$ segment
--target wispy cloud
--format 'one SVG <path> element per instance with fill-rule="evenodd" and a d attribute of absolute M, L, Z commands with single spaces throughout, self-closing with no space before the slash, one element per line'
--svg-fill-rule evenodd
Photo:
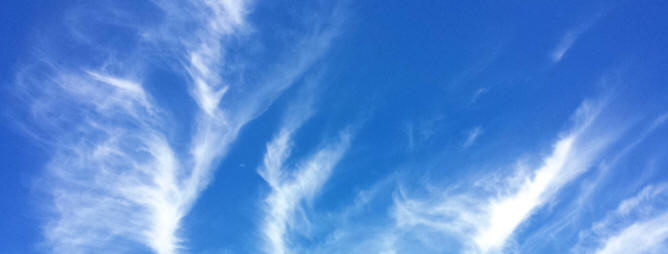
<path fill-rule="evenodd" d="M 443 119 L 442 115 L 436 115 L 428 118 L 420 119 L 412 121 L 406 122 L 402 130 L 406 136 L 407 147 L 409 151 L 413 151 L 415 149 L 419 149 L 423 145 L 429 141 L 437 132 L 439 126 L 442 125 Z"/>
<path fill-rule="evenodd" d="M 531 249 L 543 244 L 545 238 L 553 238 L 557 235 L 573 235 L 574 232 L 581 231 L 581 223 L 586 223 L 588 216 L 591 211 L 592 207 L 601 202 L 596 194 L 600 193 L 605 185 L 614 179 L 615 174 L 611 174 L 614 170 L 619 170 L 618 164 L 630 155 L 633 150 L 635 149 L 655 131 L 662 125 L 665 114 L 654 119 L 640 132 L 633 132 L 629 131 L 628 137 L 636 136 L 625 142 L 619 142 L 624 145 L 619 149 L 608 152 L 594 170 L 594 175 L 584 179 L 579 183 L 580 187 L 577 191 L 578 193 L 574 200 L 564 203 L 561 208 L 552 215 L 555 218 L 542 224 L 540 229 L 533 231 L 531 235 L 523 239 L 522 247 L 522 252 L 531 252 Z M 628 211 L 633 210 L 628 208 L 639 205 L 639 200 L 643 200 L 649 196 L 654 196 L 660 189 L 662 192 L 665 187 L 663 185 L 651 187 L 643 192 L 642 198 L 629 199 L 625 201 L 626 205 L 620 205 L 620 209 Z M 578 243 L 573 249 L 577 253 L 582 252 L 582 243 Z M 580 238 L 584 237 L 591 232 L 581 233 Z M 630 126 L 635 125 L 634 121 L 627 121 Z M 598 228 L 606 223 L 599 222 Z M 588 238 L 585 238 L 589 242 L 596 242 Z M 630 185 L 640 184 L 634 183 Z"/>
<path fill-rule="evenodd" d="M 348 129 L 341 132 L 337 140 L 325 145 L 312 155 L 291 167 L 284 164 L 291 153 L 292 137 L 295 132 L 312 114 L 310 103 L 307 99 L 304 105 L 294 106 L 288 110 L 283 125 L 272 141 L 268 143 L 262 166 L 258 172 L 271 188 L 271 192 L 264 201 L 264 213 L 263 225 L 261 230 L 265 241 L 264 252 L 280 254 L 293 253 L 290 243 L 290 233 L 304 225 L 308 225 L 308 217 L 305 213 L 304 202 L 313 199 L 319 190 L 329 177 L 333 169 L 349 146 L 350 136 Z"/>
<path fill-rule="evenodd" d="M 468 105 L 472 105 L 476 103 L 482 95 L 489 92 L 492 89 L 488 87 L 483 87 L 485 88 L 480 88 L 474 91 L 473 96 L 472 96 L 470 101 L 469 101 Z"/>
<path fill-rule="evenodd" d="M 667 196 L 668 192 L 668 186 L 665 184 L 661 184 L 659 185 L 651 185 L 647 186 L 640 191 L 636 196 L 622 201 L 619 205 L 615 212 L 615 215 L 622 216 L 628 216 L 632 211 L 636 210 L 644 205 L 646 206 L 648 202 L 654 201 L 657 197 Z"/>
<path fill-rule="evenodd" d="M 120 78 L 91 73 L 92 80 L 65 78 L 51 85 L 61 86 L 62 91 L 49 93 L 71 103 L 77 103 L 76 108 L 82 110 L 83 116 L 70 133 L 63 134 L 57 140 L 58 144 L 48 165 L 44 186 L 53 200 L 52 216 L 45 226 L 45 236 L 52 250 L 57 253 L 79 253 L 91 248 L 105 248 L 113 238 L 122 236 L 142 242 L 158 253 L 172 253 L 180 246 L 180 241 L 175 234 L 185 209 L 181 186 L 176 177 L 183 170 L 165 136 L 159 129 L 161 121 L 152 114 L 152 104 L 144 96 L 144 91 L 138 83 Z M 114 246 L 110 251 L 125 251 L 122 246 Z M 110 90 L 99 86 L 104 84 L 109 85 Z"/>
<path fill-rule="evenodd" d="M 474 143 L 482 133 L 482 127 L 478 126 L 476 126 L 468 132 L 465 140 L 462 147 L 467 148 L 474 144 Z"/>
<path fill-rule="evenodd" d="M 668 199 L 668 187 L 665 183 L 649 184 L 631 197 L 620 201 L 618 206 L 607 214 L 600 220 L 592 224 L 591 228 L 580 232 L 578 241 L 571 251 L 578 253 L 591 253 L 595 251 L 602 254 L 621 253 L 660 253 L 668 250 L 664 244 L 665 240 L 668 239 L 668 214 L 665 210 Z"/>
<path fill-rule="evenodd" d="M 553 63 L 556 63 L 562 60 L 563 58 L 578 39 L 581 35 L 589 30 L 593 25 L 602 15 L 602 13 L 599 13 L 589 20 L 565 32 L 554 49 L 551 52 L 549 56 Z"/>
<path fill-rule="evenodd" d="M 552 51 L 550 55 L 551 60 L 556 63 L 557 62 L 561 61 L 561 60 L 569 49 L 570 49 L 579 36 L 582 32 L 581 30 L 572 30 L 567 32 L 566 32 L 558 44 Z"/>
<path fill-rule="evenodd" d="M 665 213 L 649 220 L 636 223 L 626 228 L 618 234 L 606 240 L 604 246 L 595 253 L 599 254 L 611 254 L 634 253 L 665 253 L 668 249 L 664 244 L 665 240 L 668 239 L 668 213 Z"/>
<path fill-rule="evenodd" d="M 488 190 L 482 189 L 478 190 L 465 188 L 464 191 L 448 191 L 422 199 L 408 198 L 404 193 L 395 198 L 394 215 L 398 226 L 409 230 L 424 227 L 457 237 L 462 243 L 462 248 L 484 253 L 498 251 L 502 249 L 517 227 L 555 196 L 563 186 L 589 168 L 591 163 L 598 158 L 601 152 L 616 139 L 614 135 L 599 133 L 593 136 L 591 126 L 596 120 L 605 103 L 584 102 L 573 117 L 574 126 L 572 130 L 561 136 L 554 145 L 552 153 L 543 159 L 542 165 L 532 170 L 519 168 L 514 176 L 506 179 L 504 184 L 481 184 L 487 186 L 498 186 Z"/>
<path fill-rule="evenodd" d="M 279 184 L 272 188 L 272 192 L 265 201 L 266 205 L 266 216 L 264 221 L 264 225 L 262 230 L 267 242 L 264 252 L 271 253 L 290 253 L 289 236 L 290 231 L 300 226 L 298 220 L 308 224 L 308 220 L 304 212 L 303 202 L 311 200 L 329 177 L 334 167 L 345 151 L 349 142 L 349 134 L 344 132 L 336 143 L 330 145 L 320 150 L 309 158 L 301 162 L 291 174 L 281 170 L 282 175 L 285 175 L 284 180 L 265 178 L 268 182 Z"/>
<path fill-rule="evenodd" d="M 81 20 L 71 19 L 73 40 L 93 55 L 91 63 L 64 60 L 48 50 L 37 49 L 35 63 L 17 73 L 17 92 L 29 106 L 33 122 L 31 129 L 48 147 L 51 158 L 37 187 L 50 199 L 43 206 L 47 214 L 43 226 L 46 248 L 55 253 L 87 253 L 102 250 L 109 253 L 126 253 L 132 250 L 147 248 L 162 254 L 178 253 L 187 243 L 180 233 L 181 221 L 213 178 L 217 163 L 224 157 L 243 126 L 266 110 L 276 97 L 297 80 L 327 49 L 338 30 L 338 26 L 317 25 L 295 40 L 294 48 L 286 48 L 286 57 L 271 67 L 253 73 L 263 78 L 249 90 L 247 84 L 234 80 L 227 80 L 222 70 L 240 62 L 225 62 L 230 53 L 223 42 L 246 36 L 252 36 L 246 19 L 250 6 L 247 1 L 208 1 L 184 3 L 177 6 L 169 2 L 155 1 L 155 8 L 170 18 L 151 25 L 133 25 L 127 29 L 141 40 L 133 51 L 138 57 L 122 58 L 117 49 L 98 43 L 87 33 L 77 29 Z M 152 95 L 146 72 L 152 64 L 166 58 L 178 63 L 166 66 L 184 81 L 186 91 L 196 106 L 189 119 L 173 119 L 171 107 Z M 332 159 L 342 147 L 326 148 L 302 167 L 326 167 L 321 160 Z M 184 128 L 191 131 L 187 137 L 175 137 L 175 133 Z M 109 14 L 115 18 L 125 11 L 110 7 Z M 227 93 L 234 93 L 236 98 L 226 98 Z M 333 19 L 326 24 L 341 23 Z M 111 23 L 123 23 L 112 18 Z M 161 48 L 157 54 L 153 48 Z"/>

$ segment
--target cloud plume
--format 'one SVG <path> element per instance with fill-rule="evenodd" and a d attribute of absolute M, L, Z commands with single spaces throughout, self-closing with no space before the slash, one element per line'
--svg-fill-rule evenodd
<path fill-rule="evenodd" d="M 424 199 L 407 197 L 402 190 L 395 198 L 394 216 L 397 226 L 408 229 L 424 227 L 456 237 L 462 242 L 462 248 L 484 253 L 501 251 L 508 240 L 518 227 L 523 222 L 555 196 L 563 186 L 588 169 L 593 161 L 616 139 L 616 135 L 600 133 L 592 136 L 592 127 L 601 112 L 604 102 L 584 102 L 573 117 L 574 128 L 561 136 L 555 143 L 551 153 L 542 159 L 542 164 L 533 170 L 519 168 L 513 177 L 508 177 L 505 184 L 493 183 L 481 185 L 496 186 L 489 190 L 468 190 L 464 192 L 448 191 Z"/>
<path fill-rule="evenodd" d="M 314 198 L 317 193 L 330 176 L 332 171 L 350 144 L 350 134 L 348 130 L 342 131 L 336 141 L 326 144 L 311 155 L 292 166 L 285 165 L 285 161 L 291 155 L 292 137 L 295 132 L 311 115 L 310 106 L 306 105 L 297 108 L 293 107 L 287 114 L 293 117 L 286 117 L 283 125 L 271 142 L 268 143 L 262 166 L 258 172 L 271 188 L 271 191 L 264 201 L 264 217 L 261 230 L 265 241 L 264 252 L 278 254 L 295 253 L 290 243 L 290 233 L 299 228 L 300 224 L 308 224 L 308 217 L 305 213 L 304 203 Z"/>
<path fill-rule="evenodd" d="M 281 49 L 286 57 L 261 70 L 249 69 L 243 62 L 227 57 L 236 53 L 226 48 L 236 40 L 256 40 L 247 18 L 251 6 L 246 0 L 184 2 L 180 5 L 164 1 L 150 2 L 150 9 L 158 14 L 155 22 L 130 26 L 122 25 L 124 19 L 136 18 L 129 11 L 112 4 L 89 24 L 77 18 L 82 10 L 73 10 L 67 23 L 71 33 L 62 35 L 90 52 L 96 61 L 82 63 L 52 54 L 47 50 L 36 48 L 36 60 L 17 74 L 17 95 L 27 103 L 32 122 L 24 129 L 43 143 L 50 156 L 45 172 L 36 185 L 47 201 L 41 205 L 46 214 L 43 225 L 45 249 L 55 253 L 88 253 L 103 249 L 108 253 L 126 253 L 131 250 L 146 249 L 162 254 L 178 253 L 187 247 L 187 240 L 181 233 L 181 221 L 213 178 L 218 163 L 225 155 L 243 127 L 266 110 L 281 93 L 295 82 L 325 52 L 336 33 L 336 26 L 310 27 L 304 35 L 295 37 L 294 48 Z M 189 119 L 176 119 L 173 113 L 176 108 L 153 95 L 154 91 L 166 89 L 148 76 L 153 64 L 160 62 L 184 84 L 185 98 L 189 97 L 195 107 L 185 107 Z M 89 26 L 118 26 L 131 36 L 127 48 L 135 54 L 127 58 L 117 50 L 96 41 L 95 32 L 81 28 Z M 253 84 L 232 78 L 251 71 L 259 78 Z M 316 159 L 335 157 L 337 148 L 317 154 Z M 189 132 L 185 139 L 176 134 Z M 311 163 L 304 167 L 320 167 Z M 235 98 L 225 96 L 234 92 Z"/>

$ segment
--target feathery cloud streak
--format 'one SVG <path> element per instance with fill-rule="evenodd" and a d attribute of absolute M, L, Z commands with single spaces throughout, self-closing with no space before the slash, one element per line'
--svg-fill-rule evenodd
<path fill-rule="evenodd" d="M 623 253 L 661 253 L 668 250 L 664 243 L 668 236 L 668 215 L 665 211 L 668 199 L 668 186 L 665 182 L 656 184 L 650 184 L 646 186 L 634 196 L 620 201 L 618 206 L 599 221 L 593 223 L 591 228 L 580 232 L 578 242 L 571 250 L 575 253 L 598 253 L 602 254 Z"/>
<path fill-rule="evenodd" d="M 46 51 L 40 51 L 35 64 L 18 73 L 17 82 L 21 97 L 30 105 L 34 128 L 27 130 L 36 133 L 50 151 L 51 157 L 38 187 L 50 200 L 44 225 L 45 248 L 55 253 L 87 253 L 101 248 L 110 253 L 121 253 L 146 248 L 161 254 L 177 253 L 186 246 L 179 232 L 182 219 L 211 180 L 218 161 L 222 159 L 243 126 L 263 112 L 281 92 L 292 84 L 327 48 L 336 31 L 336 27 L 318 27 L 295 42 L 299 49 L 290 49 L 290 59 L 263 73 L 264 81 L 251 91 L 241 89 L 248 84 L 226 81 L 220 70 L 239 63 L 225 61 L 227 53 L 223 42 L 250 35 L 246 18 L 250 6 L 244 1 L 209 1 L 175 4 L 156 0 L 153 5 L 169 18 L 156 25 L 138 25 L 129 29 L 141 39 L 133 49 L 145 58 L 122 58 L 115 49 L 97 45 L 92 37 L 76 29 L 77 21 L 73 21 L 73 39 L 97 56 L 103 56 L 101 63 L 81 63 L 60 59 Z M 171 110 L 151 95 L 150 84 L 145 81 L 146 71 L 151 68 L 152 60 L 166 57 L 178 60 L 170 69 L 185 81 L 190 96 L 196 104 L 191 121 L 181 122 L 171 115 Z M 192 129 L 191 136 L 186 143 L 173 137 L 178 128 Z M 237 97 L 224 103 L 228 91 L 236 92 Z M 117 14 L 125 11 L 111 7 L 112 24 Z M 284 72 L 282 64 L 290 64 L 290 71 Z M 159 53 L 153 52 L 153 47 L 161 48 Z"/>
<path fill-rule="evenodd" d="M 514 177 L 506 179 L 506 184 L 488 186 L 496 186 L 491 192 L 469 190 L 463 193 L 449 191 L 426 199 L 408 199 L 404 193 L 395 197 L 394 216 L 398 227 L 411 228 L 422 226 L 460 237 L 464 248 L 484 253 L 500 251 L 508 239 L 519 225 L 545 204 L 566 184 L 590 167 L 591 163 L 615 140 L 614 130 L 610 132 L 603 131 L 594 135 L 592 126 L 603 107 L 603 103 L 584 102 L 573 117 L 575 125 L 573 129 L 563 136 L 555 143 L 552 153 L 544 158 L 541 166 L 533 170 L 519 169 Z"/>
<path fill-rule="evenodd" d="M 482 129 L 480 126 L 476 126 L 468 132 L 467 136 L 463 144 L 463 148 L 467 148 L 474 144 L 474 143 L 482 133 Z"/>
<path fill-rule="evenodd" d="M 664 244 L 664 243 L 668 237 L 668 213 L 664 213 L 649 220 L 635 223 L 625 229 L 618 234 L 610 238 L 605 242 L 604 247 L 596 252 L 598 254 L 611 254 L 634 253 L 665 253 L 668 249 Z"/>
<path fill-rule="evenodd" d="M 550 57 L 553 63 L 560 62 L 562 59 L 578 39 L 581 35 L 589 30 L 604 13 L 599 13 L 587 21 L 570 30 L 566 31 L 555 48 L 550 52 Z"/>
<path fill-rule="evenodd" d="M 286 159 L 290 156 L 292 143 L 291 139 L 297 129 L 309 118 L 312 113 L 309 106 L 289 109 L 288 116 L 284 120 L 284 124 L 272 141 L 268 143 L 262 166 L 258 172 L 271 188 L 271 192 L 264 201 L 264 218 L 261 230 L 265 241 L 264 252 L 277 254 L 294 253 L 290 244 L 290 233 L 299 227 L 299 222 L 308 224 L 308 219 L 305 213 L 304 202 L 313 199 L 319 190 L 329 177 L 333 169 L 341 158 L 349 145 L 350 141 L 350 134 L 348 130 L 342 131 L 335 142 L 327 144 L 312 155 L 296 164 L 293 168 L 285 165 Z"/>

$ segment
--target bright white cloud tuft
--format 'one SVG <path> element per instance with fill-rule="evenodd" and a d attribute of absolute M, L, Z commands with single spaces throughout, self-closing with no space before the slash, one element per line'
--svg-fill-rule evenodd
<path fill-rule="evenodd" d="M 311 114 L 309 105 L 299 108 L 293 108 L 289 111 L 282 127 L 272 141 L 268 143 L 262 166 L 258 172 L 271 188 L 271 192 L 264 201 L 264 208 L 265 216 L 263 221 L 262 232 L 265 241 L 264 252 L 278 254 L 293 253 L 290 243 L 290 233 L 299 228 L 300 224 L 308 224 L 308 219 L 305 213 L 304 202 L 313 199 L 319 190 L 329 177 L 333 169 L 349 146 L 350 135 L 347 130 L 342 132 L 337 141 L 326 145 L 315 153 L 299 162 L 293 167 L 285 166 L 285 160 L 290 156 L 292 143 L 291 139 L 295 132 Z"/>
<path fill-rule="evenodd" d="M 295 38 L 295 45 L 278 64 L 253 74 L 263 78 L 251 89 L 241 81 L 226 80 L 223 69 L 243 71 L 239 62 L 228 63 L 225 41 L 250 35 L 246 18 L 249 6 L 248 1 L 230 0 L 226 1 L 200 1 L 177 4 L 155 0 L 156 8 L 168 17 L 154 26 L 134 25 L 130 27 L 142 40 L 133 54 L 141 57 L 123 59 L 117 49 L 98 43 L 78 27 L 86 25 L 75 18 L 69 20 L 75 42 L 104 59 L 97 63 L 78 64 L 74 61 L 64 63 L 49 51 L 40 51 L 40 59 L 17 74 L 17 84 L 31 110 L 35 128 L 25 130 L 41 135 L 35 135 L 48 149 L 51 157 L 38 187 L 50 201 L 44 204 L 46 214 L 43 225 L 45 248 L 54 253 L 89 253 L 103 250 L 107 253 L 125 253 L 148 248 L 155 253 L 165 254 L 180 253 L 188 241 L 181 236 L 181 221 L 213 178 L 216 167 L 227 152 L 243 126 L 266 110 L 276 97 L 297 80 L 327 49 L 336 32 L 336 26 L 314 27 L 311 32 Z M 178 64 L 166 66 L 183 80 L 195 106 L 190 119 L 174 119 L 170 109 L 153 97 L 145 70 L 155 63 L 151 58 L 175 60 Z M 302 167 L 327 171 L 330 166 L 325 160 L 335 160 L 347 143 L 347 135 L 342 135 L 340 145 L 324 149 Z M 305 177 L 294 189 L 307 188 L 311 178 Z M 192 130 L 187 137 L 175 137 L 182 129 Z M 232 90 L 237 98 L 226 100 L 225 95 Z M 110 8 L 109 12 L 116 16 L 125 11 Z M 181 36 L 185 30 L 189 36 Z M 156 56 L 155 48 L 161 48 Z"/>
<path fill-rule="evenodd" d="M 590 165 L 617 137 L 610 132 L 600 130 L 594 134 L 591 126 L 596 120 L 602 108 L 602 103 L 585 102 L 577 111 L 573 119 L 575 127 L 555 143 L 552 153 L 544 158 L 541 166 L 533 170 L 518 169 L 516 176 L 508 178 L 505 184 L 494 183 L 482 184 L 492 186 L 492 192 L 481 190 L 477 191 L 470 189 L 465 192 L 448 191 L 422 199 L 407 198 L 404 194 L 395 197 L 394 217 L 398 226 L 407 230 L 417 230 L 422 227 L 438 231 L 459 239 L 462 243 L 462 248 L 484 253 L 501 251 L 510 237 L 520 225 L 536 211 L 552 199 L 561 188 L 590 167 Z"/>
<path fill-rule="evenodd" d="M 665 253 L 668 249 L 665 242 L 668 238 L 668 213 L 665 213 L 649 220 L 635 223 L 621 231 L 620 233 L 606 240 L 604 246 L 595 253 L 597 254 L 612 254 L 635 253 Z"/>

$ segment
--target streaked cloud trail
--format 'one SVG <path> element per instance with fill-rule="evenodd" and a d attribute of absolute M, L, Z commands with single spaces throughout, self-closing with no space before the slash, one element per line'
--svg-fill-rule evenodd
<path fill-rule="evenodd" d="M 500 251 L 518 226 L 557 194 L 562 187 L 587 169 L 616 138 L 615 131 L 593 134 L 592 126 L 604 106 L 604 102 L 584 102 L 573 117 L 575 128 L 560 137 L 554 145 L 552 153 L 544 158 L 541 166 L 533 170 L 519 169 L 514 177 L 509 177 L 506 184 L 495 184 L 489 186 L 497 186 L 491 193 L 469 190 L 459 194 L 446 192 L 422 199 L 409 198 L 404 194 L 395 197 L 394 217 L 398 226 L 404 228 L 421 226 L 442 232 L 455 235 L 462 240 L 464 247 L 484 253 Z"/>
<path fill-rule="evenodd" d="M 239 37 L 252 36 L 246 18 L 250 6 L 247 1 L 207 1 L 178 4 L 160 1 L 152 3 L 162 12 L 171 18 L 155 26 L 138 26 L 131 29 L 148 47 L 137 47 L 137 54 L 146 58 L 118 58 L 115 50 L 98 45 L 84 33 L 76 31 L 78 43 L 107 57 L 101 67 L 91 63 L 79 66 L 57 60 L 46 51 L 42 51 L 36 64 L 20 72 L 16 82 L 22 92 L 21 97 L 30 105 L 35 127 L 26 131 L 42 134 L 36 136 L 46 144 L 52 155 L 38 187 L 50 201 L 43 207 L 47 214 L 44 223 L 45 248 L 54 253 L 88 253 L 103 249 L 108 253 L 122 253 L 145 248 L 160 254 L 179 253 L 187 247 L 187 241 L 181 234 L 181 221 L 213 178 L 218 162 L 224 157 L 243 126 L 266 110 L 276 97 L 295 82 L 327 49 L 337 30 L 337 25 L 323 26 L 316 24 L 303 36 L 296 38 L 295 47 L 287 50 L 286 59 L 258 75 L 266 78 L 258 84 L 248 84 L 226 79 L 222 69 L 232 69 L 239 62 L 227 62 L 225 42 Z M 159 59 L 164 52 L 179 63 L 171 66 L 173 72 L 184 79 L 190 96 L 196 105 L 189 122 L 180 122 L 171 115 L 172 108 L 165 107 L 152 96 L 144 77 L 153 57 Z M 341 147 L 319 152 L 313 160 L 333 158 Z M 176 139 L 173 134 L 180 128 L 191 129 L 190 137 Z M 161 47 L 161 53 L 156 56 L 151 47 Z M 315 160 L 304 167 L 321 167 Z M 117 15 L 125 11 L 111 8 L 109 12 Z M 226 100 L 225 94 L 235 92 L 235 98 Z M 338 24 L 337 20 L 328 20 L 326 24 Z M 188 37 L 181 36 L 184 31 L 189 31 Z M 70 24 L 78 25 L 75 18 Z"/>
<path fill-rule="evenodd" d="M 0 90 L 0 144 L 3 205 L 0 210 L 0 253 L 85 253 L 228 254 L 260 253 L 273 254 L 462 253 L 471 254 L 530 253 L 668 253 L 668 148 L 668 90 L 666 74 L 668 6 L 633 1 L 536 3 L 454 2 L 445 1 L 389 3 L 382 1 L 126 0 L 68 1 L 27 5 L 18 0 L 7 0 L 0 27 L 0 70 L 0 79 L 8 84 Z"/>
<path fill-rule="evenodd" d="M 557 62 L 561 61 L 564 56 L 569 49 L 570 49 L 577 39 L 582 32 L 579 30 L 572 30 L 574 31 L 569 31 L 565 33 L 561 39 L 558 44 L 552 51 L 550 55 L 552 61 L 556 63 Z"/>
<path fill-rule="evenodd" d="M 551 52 L 549 56 L 553 63 L 559 63 L 567 53 L 583 33 L 587 32 L 600 18 L 604 15 L 605 11 L 598 13 L 583 23 L 565 32 L 554 49 Z"/>
<path fill-rule="evenodd" d="M 482 133 L 482 128 L 483 127 L 477 126 L 473 128 L 467 133 L 467 136 L 463 144 L 463 148 L 467 148 L 474 144 L 474 143 Z"/>
<path fill-rule="evenodd" d="M 663 243 L 668 239 L 668 214 L 665 210 L 668 199 L 668 185 L 661 183 L 647 185 L 631 197 L 620 201 L 617 207 L 609 212 L 601 219 L 593 223 L 590 228 L 580 232 L 578 241 L 572 249 L 572 253 L 598 253 L 602 254 L 623 253 L 661 253 L 667 250 Z"/>
<path fill-rule="evenodd" d="M 310 105 L 301 105 L 288 111 L 283 125 L 271 142 L 268 143 L 262 166 L 258 172 L 271 188 L 271 191 L 264 201 L 264 217 L 261 229 L 265 243 L 264 252 L 278 254 L 293 253 L 290 238 L 290 234 L 308 222 L 308 217 L 304 203 L 313 199 L 330 176 L 332 171 L 350 144 L 350 135 L 349 130 L 342 131 L 336 140 L 324 145 L 314 153 L 306 158 L 299 161 L 293 166 L 285 165 L 285 161 L 291 155 L 292 137 L 297 129 L 309 118 L 312 113 Z"/>
<path fill-rule="evenodd" d="M 664 243 L 668 237 L 668 213 L 665 213 L 648 220 L 635 223 L 621 231 L 620 233 L 606 240 L 604 246 L 595 253 L 597 254 L 611 254 L 634 253 L 665 253 L 668 249 L 664 245 Z"/>

